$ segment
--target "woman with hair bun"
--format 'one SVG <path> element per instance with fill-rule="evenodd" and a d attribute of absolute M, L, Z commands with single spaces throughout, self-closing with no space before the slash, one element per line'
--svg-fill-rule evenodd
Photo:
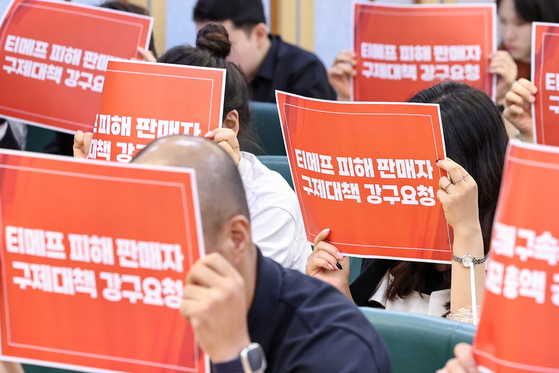
<path fill-rule="evenodd" d="M 209 23 L 197 33 L 196 47 L 185 45 L 173 47 L 160 57 L 157 62 L 164 63 L 226 69 L 226 75 L 222 127 L 207 133 L 205 137 L 215 142 L 231 156 L 237 165 L 244 185 L 251 218 L 251 230 L 253 242 L 258 246 L 264 255 L 276 261 L 284 267 L 294 269 L 304 273 L 307 258 L 311 251 L 311 246 L 307 240 L 300 208 L 294 192 L 280 174 L 270 170 L 259 161 L 255 155 L 240 150 L 248 146 L 257 147 L 249 125 L 251 120 L 249 108 L 250 95 L 247 80 L 238 66 L 226 60 L 231 48 L 228 34 L 224 27 L 217 23 Z M 85 158 L 92 134 L 79 131 L 75 135 L 74 152 L 75 157 Z"/>

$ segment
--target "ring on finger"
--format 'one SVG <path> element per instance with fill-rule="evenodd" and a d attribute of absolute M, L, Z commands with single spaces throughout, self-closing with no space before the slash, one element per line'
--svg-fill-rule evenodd
<path fill-rule="evenodd" d="M 469 176 L 469 173 L 467 173 L 459 179 L 453 182 L 456 183 L 463 180 L 464 179 L 468 176 Z"/>
<path fill-rule="evenodd" d="M 441 189 L 446 192 L 446 188 L 452 184 L 454 183 L 450 181 L 446 186 Z"/>

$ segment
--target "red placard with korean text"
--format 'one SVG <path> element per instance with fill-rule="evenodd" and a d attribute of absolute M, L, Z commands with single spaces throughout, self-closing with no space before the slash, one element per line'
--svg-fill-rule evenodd
<path fill-rule="evenodd" d="M 153 18 L 136 14 L 57 1 L 41 0 L 13 0 L 3 16 L 0 29 L 0 88 L 0 117 L 10 118 L 65 132 L 72 133 L 78 130 L 91 131 L 101 100 L 101 94 L 108 58 L 142 58 L 137 52 L 137 46 L 148 48 Z"/>
<path fill-rule="evenodd" d="M 559 146 L 559 130 L 557 123 L 559 120 L 559 24 L 544 23 L 532 22 L 532 81 L 537 87 L 536 100 L 532 107 L 532 116 L 534 120 L 533 129 L 534 138 L 535 142 L 539 144 Z"/>
<path fill-rule="evenodd" d="M 441 173 L 435 162 L 446 157 L 438 106 L 433 104 L 338 102 L 318 100 L 277 92 L 277 101 L 288 157 L 296 191 L 302 211 L 308 238 L 311 243 L 322 229 L 331 228 L 329 239 L 344 254 L 363 257 L 380 257 L 433 262 L 450 262 L 452 254 L 448 227 L 441 204 L 436 198 Z"/>
<path fill-rule="evenodd" d="M 439 5 L 397 5 L 393 6 L 370 3 L 354 3 L 354 50 L 357 56 L 356 76 L 353 80 L 352 96 L 355 101 L 407 101 L 418 92 L 446 80 L 451 80 L 465 83 L 480 89 L 494 98 L 494 77 L 486 72 L 489 66 L 489 55 L 496 50 L 496 9 L 494 4 L 460 5 L 443 4 Z"/>
<path fill-rule="evenodd" d="M 557 316 L 559 312 L 559 222 L 557 215 L 559 200 L 556 187 L 559 180 L 559 152 L 558 148 L 515 142 L 511 142 L 508 149 L 499 200 L 494 223 L 486 281 L 483 309 L 474 345 L 474 351 L 478 364 L 490 371 L 512 373 L 529 372 L 559 372 L 559 356 L 556 352 L 556 347 L 559 343 L 559 336 L 557 328 Z"/>
<path fill-rule="evenodd" d="M 179 310 L 185 278 L 189 269 L 204 253 L 195 176 L 194 170 L 116 164 L 0 150 L 0 244 L 1 266 L 0 312 L 1 359 L 79 370 L 133 372 L 205 372 L 206 366 L 204 355 L 196 345 L 191 327 L 181 316 Z"/>
<path fill-rule="evenodd" d="M 226 69 L 202 68 L 202 67 L 128 61 L 109 61 L 100 111 L 95 120 L 93 131 L 94 137 L 90 147 L 88 158 L 126 163 L 130 161 L 133 155 L 154 139 L 176 134 L 188 134 L 196 136 L 204 136 L 207 132 L 221 127 L 226 74 Z"/>

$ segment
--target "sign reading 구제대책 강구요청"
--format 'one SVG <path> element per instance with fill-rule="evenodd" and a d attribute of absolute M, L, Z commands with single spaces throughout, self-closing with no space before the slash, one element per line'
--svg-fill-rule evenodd
<path fill-rule="evenodd" d="M 352 98 L 357 101 L 372 101 L 403 102 L 411 98 L 415 93 L 446 80 L 461 82 L 482 90 L 492 98 L 495 93 L 495 77 L 487 72 L 490 54 L 494 52 L 496 47 L 496 12 L 494 4 L 466 4 L 392 5 L 369 3 L 354 3 L 354 50 L 357 58 L 356 75 L 353 79 Z"/>
<path fill-rule="evenodd" d="M 204 372 L 207 367 L 204 355 L 196 345 L 192 328 L 179 312 L 185 280 L 190 267 L 204 254 L 204 250 L 194 170 L 117 164 L 0 150 L 0 239 L 1 271 L 0 303 L 1 359 L 75 370 L 154 373 L 159 372 Z"/>
<path fill-rule="evenodd" d="M 93 139 L 88 153 L 88 158 L 125 163 L 130 162 L 134 154 L 156 138 L 180 134 L 187 134 L 195 136 L 203 136 L 208 132 L 222 126 L 223 102 L 225 88 L 226 70 L 213 68 L 128 61 L 109 61 L 100 111 L 95 120 L 93 131 Z"/>
<path fill-rule="evenodd" d="M 3 15 L 0 31 L 0 117 L 9 118 L 61 131 L 72 133 L 78 130 L 91 131 L 100 103 L 107 62 L 112 58 L 141 58 L 137 51 L 137 46 L 148 48 L 153 19 L 143 15 L 51 0 L 13 0 Z"/>
<path fill-rule="evenodd" d="M 538 372 L 559 373 L 559 357 L 556 347 L 559 343 L 559 335 L 557 331 L 557 316 L 559 312 L 559 225 L 557 217 L 559 202 L 557 187 L 559 180 L 559 148 L 516 142 L 511 142 L 507 151 L 501 189 L 493 227 L 489 261 L 487 271 L 483 309 L 474 344 L 474 353 L 481 372 L 510 373 Z"/>
<path fill-rule="evenodd" d="M 446 158 L 438 105 L 433 104 L 340 102 L 318 100 L 277 92 L 277 100 L 288 157 L 296 191 L 301 207 L 309 241 L 313 242 L 320 231 L 326 228 L 332 229 L 327 240 L 338 247 L 342 253 L 353 256 L 394 258 L 419 261 L 450 262 L 452 253 L 449 230 L 441 204 L 436 198 L 441 171 L 436 165 L 436 160 Z"/>
<path fill-rule="evenodd" d="M 559 24 L 544 23 L 532 22 L 532 81 L 537 87 L 536 100 L 532 107 L 533 129 L 534 139 L 536 143 L 546 145 L 559 146 L 559 133 L 557 122 L 559 119 Z"/>

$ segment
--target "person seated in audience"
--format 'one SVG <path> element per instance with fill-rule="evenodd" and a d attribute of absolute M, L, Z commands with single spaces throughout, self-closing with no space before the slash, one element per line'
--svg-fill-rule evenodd
<path fill-rule="evenodd" d="M 285 267 L 304 272 L 307 258 L 311 251 L 311 246 L 306 237 L 302 216 L 296 195 L 281 175 L 268 169 L 252 154 L 240 150 L 253 142 L 250 131 L 249 91 L 246 79 L 237 65 L 225 60 L 230 51 L 231 47 L 227 32 L 223 26 L 217 23 L 209 23 L 198 32 L 196 47 L 186 46 L 177 46 L 166 52 L 157 62 L 175 64 L 227 69 L 223 115 L 223 127 L 206 134 L 207 138 L 212 140 L 229 153 L 238 166 L 243 181 L 251 215 L 253 240 L 260 248 L 265 256 L 272 258 Z M 79 131 L 76 135 L 75 156 L 84 158 L 93 134 L 84 134 Z"/>
<path fill-rule="evenodd" d="M 359 309 L 331 286 L 295 271 L 285 269 L 263 255 L 251 238 L 251 219 L 240 175 L 230 156 L 221 148 L 203 138 L 179 135 L 156 139 L 137 154 L 133 162 L 137 164 L 195 168 L 206 255 L 192 266 L 187 275 L 180 312 L 191 324 L 198 342 L 212 362 L 212 372 L 248 372 L 242 365 L 240 354 L 253 343 L 257 343 L 263 348 L 263 354 L 267 362 L 266 372 L 321 372 L 391 372 L 390 359 L 384 343 Z M 337 353 L 330 353 L 334 345 Z"/>
<path fill-rule="evenodd" d="M 502 117 L 497 107 L 484 92 L 460 83 L 445 82 L 418 93 L 410 102 L 439 104 L 448 159 L 437 162 L 437 166 L 449 173 L 450 181 L 446 176 L 440 179 L 437 197 L 443 206 L 446 219 L 454 231 L 453 252 L 458 258 L 468 254 L 478 259 L 483 259 L 489 249 L 493 218 L 495 213 L 508 140 Z M 455 261 L 450 265 L 375 259 L 364 260 L 360 276 L 349 286 L 349 258 L 343 256 L 335 246 L 326 242 L 330 230 L 326 229 L 316 237 L 314 250 L 308 260 L 306 272 L 333 285 L 359 305 L 440 316 L 446 315 L 450 309 L 454 314 L 461 309 L 471 307 L 469 269 Z M 477 304 L 481 306 L 484 288 L 485 266 L 477 264 L 475 268 Z M 337 269 L 336 262 L 340 263 L 343 269 Z"/>
<path fill-rule="evenodd" d="M 199 29 L 209 22 L 214 21 L 222 23 L 229 33 L 233 47 L 228 59 L 239 66 L 247 77 L 252 89 L 254 101 L 276 103 L 275 90 L 280 90 L 309 97 L 321 99 L 335 99 L 335 93 L 329 84 L 324 66 L 315 55 L 296 46 L 284 42 L 279 35 L 268 35 L 262 0 L 198 0 L 193 12 L 193 17 Z"/>
<path fill-rule="evenodd" d="M 559 23 L 559 3 L 555 0 L 497 0 L 499 28 L 502 39 L 501 49 L 490 56 L 489 72 L 497 75 L 497 104 L 504 104 L 506 93 L 510 91 L 514 82 L 518 79 L 530 79 L 531 66 L 531 22 L 546 22 Z M 328 71 L 328 78 L 331 85 L 336 91 L 338 100 L 345 101 L 350 100 L 350 78 L 356 75 L 355 67 L 357 62 L 353 51 L 344 50 L 337 55 L 333 64 Z"/>
<path fill-rule="evenodd" d="M 529 80 L 531 75 L 531 64 L 532 22 L 544 22 L 559 23 L 559 3 L 555 0 L 497 0 L 499 28 L 502 39 L 502 44 L 500 48 L 510 53 L 514 61 L 516 66 L 507 65 L 502 67 L 502 76 L 509 76 L 507 79 L 507 84 L 500 93 L 505 94 L 511 89 L 514 82 L 523 78 Z M 504 100 L 504 96 L 501 96 L 501 104 Z"/>

